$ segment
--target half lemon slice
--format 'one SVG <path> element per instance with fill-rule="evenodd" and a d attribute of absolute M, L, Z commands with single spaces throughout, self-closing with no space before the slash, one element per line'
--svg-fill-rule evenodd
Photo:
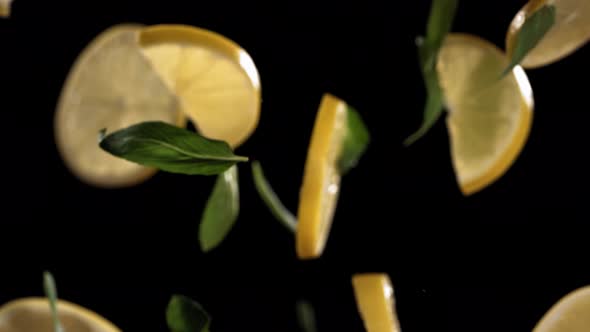
<path fill-rule="evenodd" d="M 321 101 L 315 121 L 304 170 L 303 183 L 299 194 L 298 220 L 296 232 L 296 249 L 299 259 L 311 259 L 319 257 L 323 252 L 330 230 L 339 195 L 341 175 L 338 167 L 338 163 L 347 130 L 347 104 L 343 101 L 330 94 L 324 94 Z"/>
<path fill-rule="evenodd" d="M 260 79 L 253 61 L 246 51 L 232 41 L 214 32 L 190 26 L 180 25 L 157 25 L 144 28 L 139 35 L 142 52 L 151 63 L 154 69 L 163 79 L 167 86 L 179 99 L 181 108 L 203 136 L 228 142 L 233 148 L 243 143 L 253 132 L 258 124 L 260 108 Z"/>
<path fill-rule="evenodd" d="M 395 307 L 395 302 L 394 291 L 390 279 L 386 274 L 380 273 L 364 273 L 362 274 L 357 274 L 352 277 L 352 282 L 357 306 L 366 329 L 369 332 L 400 332 L 400 328 Z"/>
<path fill-rule="evenodd" d="M 0 307 L 0 332 L 54 332 L 53 321 L 48 298 L 24 298 L 9 302 Z M 121 330 L 104 318 L 93 312 L 76 304 L 62 300 L 57 301 L 57 308 L 60 321 L 65 331 L 88 332 L 121 332 Z"/>
<path fill-rule="evenodd" d="M 140 25 L 117 25 L 106 30 L 91 42 L 79 56 L 70 71 L 60 95 L 54 120 L 56 145 L 66 165 L 74 175 L 84 182 L 99 187 L 121 187 L 130 186 L 141 182 L 154 174 L 155 170 L 115 157 L 100 149 L 98 142 L 98 132 L 105 127 L 109 132 L 121 129 L 143 121 L 161 121 L 178 125 L 184 125 L 177 97 L 172 93 L 153 69 L 138 47 Z"/>
<path fill-rule="evenodd" d="M 460 189 L 467 196 L 484 188 L 502 176 L 509 168 L 520 153 L 527 140 L 532 122 L 533 98 L 532 90 L 525 73 L 520 66 L 516 66 L 512 71 L 501 79 L 501 74 L 509 63 L 509 59 L 505 54 L 492 44 L 475 36 L 462 34 L 448 34 L 439 52 L 436 67 L 448 114 L 446 122 L 449 133 L 453 166 Z"/>
<path fill-rule="evenodd" d="M 556 12 L 555 23 L 547 33 L 535 47 L 526 56 L 521 62 L 521 66 L 525 68 L 535 68 L 550 64 L 559 60 L 569 55 L 574 52 L 585 44 L 590 40 L 590 1 L 584 0 L 530 0 L 515 16 L 510 25 L 506 38 L 506 46 L 509 56 L 513 51 L 517 35 L 526 20 L 537 10 L 546 5 L 554 5 Z"/>
<path fill-rule="evenodd" d="M 590 331 L 590 285 L 576 290 L 567 295 L 556 303 L 544 316 L 534 328 L 533 332 L 585 332 Z"/>

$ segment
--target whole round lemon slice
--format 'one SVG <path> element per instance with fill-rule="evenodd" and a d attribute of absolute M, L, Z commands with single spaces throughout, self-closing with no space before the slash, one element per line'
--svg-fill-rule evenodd
<path fill-rule="evenodd" d="M 323 251 L 330 231 L 339 193 L 341 176 L 337 165 L 343 145 L 347 127 L 347 106 L 345 102 L 329 94 L 324 94 L 315 121 L 304 170 L 303 183 L 299 194 L 298 221 L 296 231 L 296 251 L 299 258 L 304 259 L 311 259 L 319 257 Z"/>
<path fill-rule="evenodd" d="M 532 90 L 526 75 L 521 67 L 517 66 L 505 76 L 500 76 L 509 63 L 509 59 L 505 54 L 492 44 L 475 36 L 460 34 L 448 34 L 439 52 L 436 67 L 448 114 L 446 122 L 449 133 L 453 166 L 460 189 L 466 195 L 474 193 L 486 187 L 504 174 L 515 160 L 526 143 L 532 122 L 533 98 Z"/>
<path fill-rule="evenodd" d="M 545 5 L 554 5 L 556 12 L 556 19 L 554 24 L 544 37 L 541 40 L 526 56 L 521 62 L 521 66 L 525 68 L 534 68 L 550 64 L 559 60 L 574 52 L 590 40 L 590 1 L 584 0 L 530 0 L 515 16 L 510 25 L 506 38 L 506 47 L 509 55 L 512 54 L 515 44 L 516 37 L 527 18 L 537 10 Z"/>
<path fill-rule="evenodd" d="M 585 332 L 590 331 L 590 286 L 575 290 L 567 295 L 556 303 L 543 317 L 534 328 L 533 332 Z"/>
<path fill-rule="evenodd" d="M 401 331 L 395 307 L 395 302 L 394 291 L 390 279 L 386 274 L 380 273 L 363 273 L 353 275 L 352 282 L 357 306 L 366 329 L 369 332 L 397 332 Z"/>
<path fill-rule="evenodd" d="M 47 298 L 24 298 L 9 302 L 0 307 L 0 332 L 53 332 L 53 322 L 49 302 Z M 76 304 L 62 300 L 58 300 L 57 304 L 57 308 L 60 321 L 65 331 L 88 332 L 120 332 L 121 330 L 104 318 L 93 312 Z"/>
<path fill-rule="evenodd" d="M 56 145 L 67 167 L 83 182 L 100 187 L 122 187 L 137 184 L 154 174 L 155 170 L 117 158 L 100 149 L 98 142 L 98 132 L 105 127 L 109 132 L 121 129 L 143 121 L 161 121 L 179 125 L 183 124 L 178 100 L 152 68 L 150 63 L 140 51 L 138 45 L 140 25 L 117 25 L 103 32 L 89 44 L 76 60 L 67 78 L 58 102 L 54 123 Z"/>
<path fill-rule="evenodd" d="M 181 108 L 203 136 L 228 142 L 233 147 L 237 147 L 251 135 L 258 124 L 260 108 L 260 79 L 252 58 L 239 45 L 219 34 L 195 27 L 182 25 L 157 25 L 142 29 L 140 36 L 140 42 L 143 54 L 149 59 L 154 69 L 179 99 Z"/>

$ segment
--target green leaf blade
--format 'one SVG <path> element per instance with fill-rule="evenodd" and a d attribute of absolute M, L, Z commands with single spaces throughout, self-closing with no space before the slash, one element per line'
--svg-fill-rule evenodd
<path fill-rule="evenodd" d="M 201 248 L 205 253 L 219 246 L 233 227 L 238 217 L 240 208 L 239 199 L 239 187 L 237 166 L 235 165 L 218 176 L 213 190 L 207 202 L 201 221 L 199 228 L 199 240 Z"/>
<path fill-rule="evenodd" d="M 244 157 L 234 155 L 229 145 L 221 141 L 208 139 L 194 132 L 159 121 L 150 121 L 141 123 L 128 127 L 107 135 L 103 132 L 100 133 L 101 137 L 99 145 L 105 151 L 117 157 L 149 167 L 154 167 L 167 172 L 191 175 L 214 175 L 222 173 L 238 162 L 243 162 L 249 160 Z"/>
<path fill-rule="evenodd" d="M 209 315 L 200 304 L 183 295 L 173 295 L 166 309 L 166 318 L 167 324 L 171 332 L 208 332 L 211 321 L 211 319 Z"/>
<path fill-rule="evenodd" d="M 508 73 L 524 59 L 529 52 L 535 48 L 555 23 L 556 17 L 556 10 L 554 5 L 546 5 L 533 12 L 531 16 L 526 18 L 521 28 L 516 36 L 510 63 L 506 69 L 502 72 L 502 77 Z"/>
<path fill-rule="evenodd" d="M 59 319 L 57 308 L 57 298 L 58 300 L 57 290 L 53 276 L 50 272 L 46 271 L 43 274 L 43 282 L 45 294 L 49 301 L 50 308 L 55 332 L 64 332 L 64 330 Z"/>
<path fill-rule="evenodd" d="M 296 305 L 296 313 L 298 322 L 302 331 L 305 332 L 317 332 L 317 327 L 315 313 L 313 306 L 308 302 L 303 300 L 299 300 Z"/>
<path fill-rule="evenodd" d="M 280 222 L 290 231 L 295 234 L 297 226 L 297 221 L 295 217 L 282 203 L 270 185 L 265 176 L 260 162 L 254 161 L 251 166 L 252 168 L 252 176 L 258 193 L 274 217 Z"/>
<path fill-rule="evenodd" d="M 338 167 L 342 176 L 348 172 L 357 165 L 360 159 L 365 152 L 370 142 L 370 135 L 368 130 L 359 113 L 355 109 L 350 106 L 347 106 L 347 129 L 344 140 L 341 154 L 338 161 Z"/>

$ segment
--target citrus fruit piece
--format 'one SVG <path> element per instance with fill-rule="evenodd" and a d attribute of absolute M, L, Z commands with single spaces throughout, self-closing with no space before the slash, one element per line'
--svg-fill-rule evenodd
<path fill-rule="evenodd" d="M 141 30 L 140 41 L 143 53 L 171 90 L 178 96 L 181 108 L 202 135 L 209 138 L 225 141 L 233 147 L 239 146 L 252 134 L 258 124 L 260 108 L 260 80 L 255 64 L 247 52 L 234 42 L 214 32 L 190 26 L 180 25 L 154 25 Z"/>
<path fill-rule="evenodd" d="M 368 332 L 399 332 L 400 328 L 395 307 L 395 302 L 394 291 L 389 277 L 383 273 L 363 273 L 353 275 L 352 281 L 357 307 L 359 311 L 365 327 Z"/>
<path fill-rule="evenodd" d="M 11 10 L 11 6 L 12 0 L 0 0 L 0 17 L 10 17 Z"/>
<path fill-rule="evenodd" d="M 550 64 L 559 60 L 571 54 L 581 47 L 590 40 L 590 1 L 584 0 L 529 0 L 515 16 L 510 24 L 506 38 L 506 43 L 507 53 L 511 55 L 515 45 L 517 35 L 527 18 L 531 16 L 538 9 L 546 5 L 554 5 L 556 13 L 554 25 L 551 28 L 535 47 L 527 54 L 520 64 L 523 68 L 535 68 Z"/>
<path fill-rule="evenodd" d="M 53 332 L 54 329 L 52 316 L 48 299 L 44 298 L 31 297 L 11 301 L 0 307 L 0 332 Z M 96 313 L 78 305 L 64 300 L 58 300 L 57 305 L 57 309 L 60 321 L 65 331 L 88 332 L 120 332 L 120 329 L 107 320 Z"/>
<path fill-rule="evenodd" d="M 437 59 L 436 68 L 448 113 L 446 124 L 449 132 L 451 156 L 457 181 L 463 194 L 470 195 L 484 188 L 502 176 L 509 168 L 520 153 L 527 140 L 532 122 L 533 100 L 532 88 L 522 67 L 517 66 L 505 76 L 500 76 L 509 63 L 509 59 L 505 54 L 492 44 L 475 36 L 460 34 L 449 34 L 443 43 Z"/>
<path fill-rule="evenodd" d="M 184 124 L 176 97 L 166 86 L 142 54 L 138 45 L 139 25 L 117 25 L 106 30 L 89 43 L 76 60 L 69 73 L 59 99 L 54 121 L 56 145 L 67 167 L 83 182 L 100 187 L 123 187 L 137 184 L 154 174 L 157 170 L 149 168 L 115 157 L 100 149 L 98 142 L 99 131 L 104 128 L 112 132 L 145 121 L 161 121 L 178 125 Z"/>
<path fill-rule="evenodd" d="M 323 251 L 330 231 L 339 193 L 341 175 L 337 165 L 343 146 L 347 125 L 347 106 L 345 102 L 329 94 L 324 94 L 317 113 L 305 164 L 303 182 L 300 190 L 298 212 L 298 221 L 296 231 L 296 249 L 299 259 L 311 259 L 319 257 Z"/>
<path fill-rule="evenodd" d="M 590 331 L 590 286 L 587 286 L 573 291 L 558 301 L 543 317 L 534 328 L 533 332 L 585 332 Z"/>

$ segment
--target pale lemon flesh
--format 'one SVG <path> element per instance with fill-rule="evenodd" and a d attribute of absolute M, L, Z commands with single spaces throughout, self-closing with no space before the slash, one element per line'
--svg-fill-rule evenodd
<path fill-rule="evenodd" d="M 326 244 L 331 227 L 337 203 L 340 187 L 341 176 L 337 166 L 338 159 L 341 152 L 346 131 L 347 119 L 347 106 L 345 102 L 329 94 L 324 94 L 316 117 L 305 165 L 303 183 L 299 194 L 298 221 L 296 232 L 296 249 L 299 259 L 312 259 L 320 257 Z"/>
<path fill-rule="evenodd" d="M 228 142 L 233 148 L 243 143 L 253 132 L 258 124 L 260 108 L 260 79 L 253 61 L 247 52 L 234 42 L 217 33 L 196 27 L 180 25 L 158 25 L 148 27 L 142 30 L 140 38 L 143 53 L 157 73 L 161 76 L 168 87 L 178 98 L 181 108 L 203 136 Z"/>
<path fill-rule="evenodd" d="M 590 1 L 584 0 L 531 0 L 516 14 L 510 25 L 506 38 L 506 46 L 508 54 L 512 54 L 517 35 L 527 18 L 544 5 L 551 5 L 555 6 L 556 14 L 556 19 L 554 24 L 544 37 L 526 56 L 521 62 L 521 66 L 525 68 L 535 68 L 551 64 L 571 54 L 587 43 L 590 39 Z"/>
<path fill-rule="evenodd" d="M 98 142 L 98 135 L 101 128 L 111 132 L 145 121 L 161 121 L 178 125 L 183 124 L 178 100 L 161 79 L 152 69 L 150 64 L 140 51 L 138 44 L 140 25 L 117 25 L 103 32 L 89 44 L 76 60 L 66 80 L 59 99 L 55 116 L 55 138 L 58 149 L 67 167 L 83 182 L 100 187 L 123 187 L 137 184 L 154 174 L 155 170 L 115 157 L 100 149 Z"/>
<path fill-rule="evenodd" d="M 383 273 L 361 273 L 353 276 L 352 281 L 357 307 L 362 319 L 367 332 L 401 332 L 395 305 L 394 289 L 388 276 Z"/>
<path fill-rule="evenodd" d="M 0 332 L 54 332 L 53 322 L 48 298 L 39 298 L 33 297 L 29 298 L 18 299 L 7 303 L 0 307 Z M 116 326 L 96 313 L 78 305 L 64 300 L 58 300 L 57 305 L 58 314 L 60 321 L 65 331 L 88 332 L 122 332 Z"/>
<path fill-rule="evenodd" d="M 590 331 L 590 286 L 586 286 L 575 290 L 558 301 L 543 317 L 534 328 L 533 332 L 585 332 Z"/>
<path fill-rule="evenodd" d="M 494 45 L 478 37 L 464 34 L 450 34 L 446 38 L 439 52 L 436 67 L 448 114 L 446 121 L 449 134 L 453 166 L 460 189 L 466 196 L 481 190 L 500 178 L 510 167 L 516 159 L 527 141 L 532 121 L 533 99 L 532 89 L 522 68 L 518 66 L 502 78 L 501 74 L 509 63 L 508 57 Z"/>

